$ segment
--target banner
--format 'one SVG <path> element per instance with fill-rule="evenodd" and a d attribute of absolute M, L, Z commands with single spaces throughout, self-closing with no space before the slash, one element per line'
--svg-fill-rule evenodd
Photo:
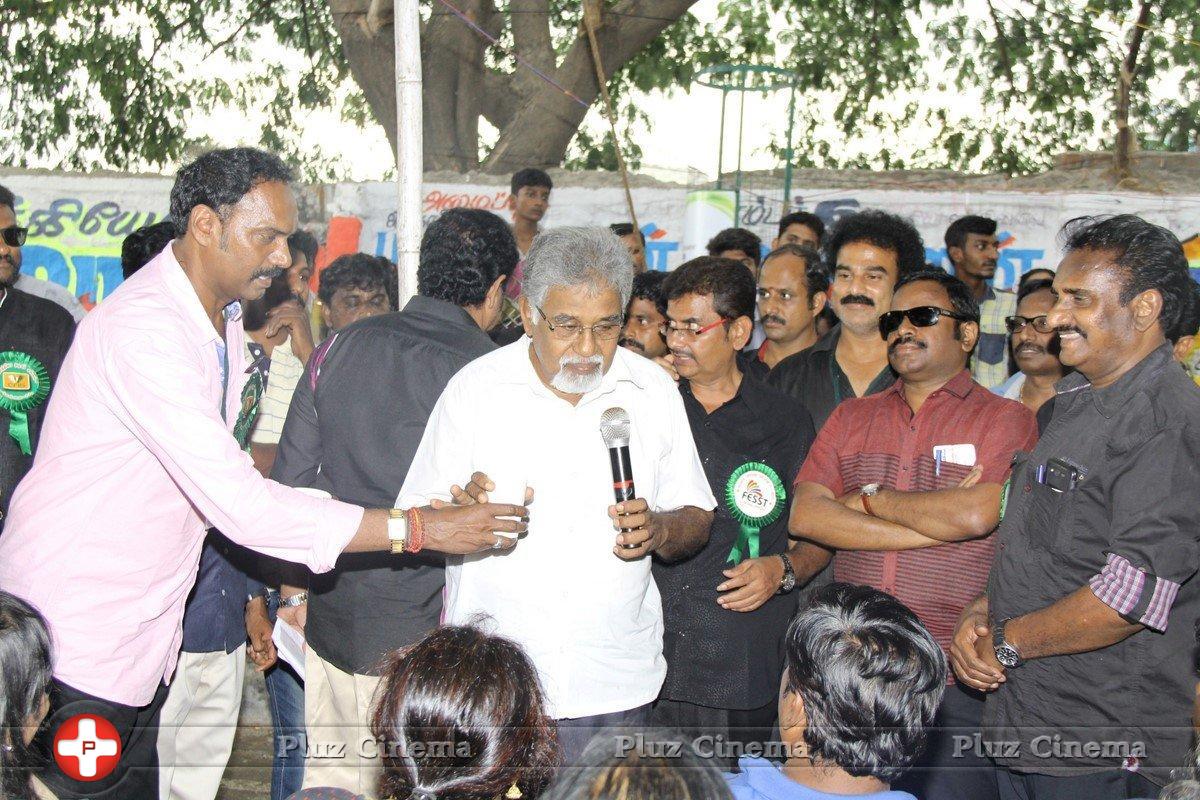
<path fill-rule="evenodd" d="M 1059 259 L 1058 232 L 1064 222 L 1080 215 L 1133 213 L 1169 228 L 1183 240 L 1195 274 L 1200 276 L 1200 196 L 1105 193 L 1049 193 L 822 189 L 795 189 L 791 209 L 813 211 L 829 225 L 845 215 L 867 208 L 881 208 L 912 219 L 924 238 L 929 262 L 945 265 L 944 229 L 956 218 L 970 212 L 998 219 L 1002 247 L 996 285 L 1010 288 L 1021 274 L 1035 267 L 1055 267 Z M 11 172 L 0 180 L 18 196 L 17 219 L 30 228 L 21 271 L 62 284 L 90 307 L 104 299 L 121 282 L 120 247 L 125 234 L 166 217 L 171 178 Z M 323 244 L 318 267 L 356 249 L 395 259 L 395 189 L 392 183 L 374 182 L 301 187 L 300 192 L 301 224 L 317 233 Z M 692 242 L 686 237 L 688 189 L 681 187 L 633 188 L 639 223 L 647 238 L 646 257 L 651 269 L 670 270 L 684 261 L 684 252 L 702 252 L 709 229 L 693 223 Z M 629 220 L 623 190 L 617 187 L 566 186 L 553 189 L 545 226 L 604 225 Z M 424 188 L 422 213 L 426 223 L 451 207 L 481 208 L 509 219 L 507 184 L 427 183 Z M 770 246 L 782 211 L 782 194 L 743 191 L 735 217 Z"/>

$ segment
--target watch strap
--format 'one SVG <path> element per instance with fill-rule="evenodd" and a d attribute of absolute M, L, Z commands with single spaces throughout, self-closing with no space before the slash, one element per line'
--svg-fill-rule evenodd
<path fill-rule="evenodd" d="M 406 552 L 410 530 L 410 519 L 408 514 L 403 510 L 392 508 L 388 510 L 387 531 L 390 544 L 390 553 L 395 554 L 401 554 Z"/>

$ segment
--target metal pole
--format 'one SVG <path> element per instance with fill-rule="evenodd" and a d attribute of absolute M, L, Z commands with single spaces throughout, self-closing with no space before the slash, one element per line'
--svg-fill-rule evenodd
<path fill-rule="evenodd" d="M 738 148 L 737 171 L 735 193 L 735 217 L 734 222 L 735 226 L 740 226 L 740 199 L 742 184 L 742 159 L 744 128 L 744 110 L 746 94 L 746 72 L 742 72 L 741 83 L 738 140 Z"/>
<path fill-rule="evenodd" d="M 717 177 L 717 190 L 723 189 L 722 179 L 723 171 L 723 152 L 727 91 L 722 86 L 721 91 L 721 108 L 719 132 L 718 166 Z"/>
<path fill-rule="evenodd" d="M 421 207 L 423 187 L 422 83 L 419 26 L 419 0 L 394 0 L 394 25 L 395 71 L 397 106 L 397 204 L 396 223 L 399 300 L 401 309 L 417 291 L 417 270 L 422 229 Z"/>
<path fill-rule="evenodd" d="M 796 89 L 794 81 L 791 85 L 788 112 L 788 121 L 786 147 L 785 154 L 786 158 L 784 182 L 784 194 L 782 208 L 782 215 L 787 215 L 790 211 L 791 189 L 793 165 L 793 143 L 794 121 Z"/>

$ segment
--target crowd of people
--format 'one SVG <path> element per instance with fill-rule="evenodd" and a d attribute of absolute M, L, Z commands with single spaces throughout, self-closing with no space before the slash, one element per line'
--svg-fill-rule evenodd
<path fill-rule="evenodd" d="M 512 177 L 509 221 L 484 210 L 450 209 L 428 224 L 421 241 L 416 294 L 400 308 L 394 264 L 360 252 L 318 269 L 318 241 L 299 227 L 290 168 L 263 150 L 210 151 L 178 172 L 167 221 L 132 232 L 121 249 L 125 283 L 80 321 L 53 291 L 26 289 L 16 197 L 0 186 L 0 405 L 10 430 L 0 443 L 0 797 L 214 800 L 233 748 L 247 667 L 264 672 L 273 727 L 271 800 L 629 799 L 900 800 L 1200 797 L 1191 751 L 1200 715 L 1198 682 L 1200 390 L 1181 366 L 1200 327 L 1200 295 L 1176 235 L 1133 215 L 1078 218 L 1063 227 L 1061 263 L 1023 275 L 1014 292 L 995 287 L 998 221 L 970 214 L 944 232 L 950 268 L 927 264 L 921 233 L 903 216 L 867 209 L 826 220 L 802 210 L 784 216 L 769 247 L 747 229 L 722 230 L 697 257 L 666 273 L 646 270 L 644 235 L 631 225 L 542 228 L 554 190 L 546 172 L 525 168 Z"/>

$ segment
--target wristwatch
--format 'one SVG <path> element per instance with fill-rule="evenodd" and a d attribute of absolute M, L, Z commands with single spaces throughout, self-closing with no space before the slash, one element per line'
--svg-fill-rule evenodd
<path fill-rule="evenodd" d="M 790 592 L 796 587 L 796 576 L 789 558 L 784 554 L 778 554 L 784 566 L 784 571 L 777 594 L 785 594 Z"/>
<path fill-rule="evenodd" d="M 407 514 L 404 510 L 392 508 L 388 510 L 387 531 L 390 544 L 390 553 L 395 554 L 404 554 L 409 535 L 409 526 Z"/>
<path fill-rule="evenodd" d="M 284 607 L 290 608 L 299 606 L 307 603 L 309 596 L 308 591 L 302 591 L 287 598 L 282 598 L 279 604 L 281 608 Z"/>
<path fill-rule="evenodd" d="M 869 503 L 868 498 L 877 495 L 881 488 L 880 483 L 871 483 L 861 487 L 860 494 L 864 509 L 868 515 L 873 517 L 877 516 L 873 511 Z"/>
<path fill-rule="evenodd" d="M 994 624 L 992 630 L 995 655 L 1000 664 L 1009 669 L 1020 667 L 1024 662 L 1017 648 L 1005 639 L 1005 627 L 1008 621 L 1007 619 L 995 625 Z"/>

